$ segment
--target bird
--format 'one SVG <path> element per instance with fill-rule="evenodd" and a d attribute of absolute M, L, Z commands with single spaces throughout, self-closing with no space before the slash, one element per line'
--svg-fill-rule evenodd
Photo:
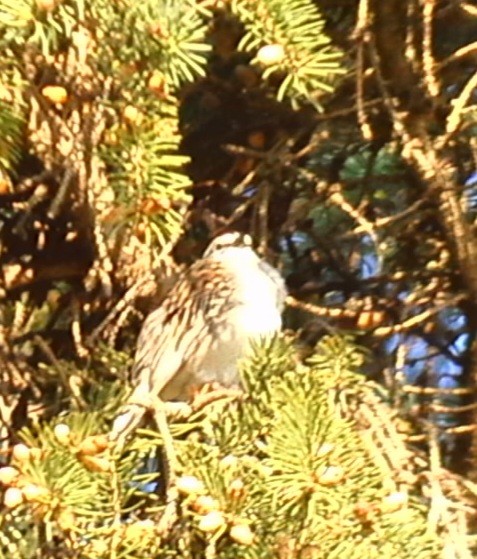
<path fill-rule="evenodd" d="M 259 257 L 252 247 L 252 240 L 249 235 L 236 232 L 227 232 L 218 236 L 209 244 L 202 257 L 189 267 L 169 292 L 161 304 L 146 317 L 139 335 L 131 375 L 133 390 L 113 424 L 111 439 L 124 439 L 141 421 L 145 413 L 159 402 L 189 402 L 196 390 L 208 384 L 219 384 L 227 389 L 240 387 L 239 360 L 249 355 L 255 342 L 278 333 L 282 326 L 282 314 L 287 293 L 284 281 L 278 270 Z"/>

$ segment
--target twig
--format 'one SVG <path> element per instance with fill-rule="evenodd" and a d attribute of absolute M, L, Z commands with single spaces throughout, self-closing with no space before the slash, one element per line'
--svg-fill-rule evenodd
<path fill-rule="evenodd" d="M 383 228 L 393 224 L 395 222 L 403 219 L 417 212 L 418 209 L 424 204 L 424 200 L 420 199 L 415 202 L 405 210 L 389 217 L 379 218 L 371 224 L 373 229 Z M 369 224 L 364 225 L 364 224 L 353 229 L 352 231 L 345 233 L 339 237 L 340 240 L 344 240 L 364 233 L 368 233 L 369 229 Z"/>
<path fill-rule="evenodd" d="M 144 277 L 135 282 L 128 290 L 125 294 L 116 304 L 106 317 L 93 331 L 88 338 L 88 344 L 94 343 L 96 339 L 100 336 L 106 327 L 135 300 L 139 293 L 141 293 L 141 288 L 154 279 L 154 273 L 149 273 Z"/>
<path fill-rule="evenodd" d="M 346 213 L 358 223 L 359 223 L 361 227 L 371 238 L 375 246 L 376 253 L 379 255 L 379 240 L 373 224 L 368 220 L 355 208 L 347 201 L 343 195 L 339 184 L 334 184 L 331 189 L 331 193 L 328 200 L 330 201 L 339 207 L 342 211 Z"/>
<path fill-rule="evenodd" d="M 372 61 L 376 76 L 377 83 L 382 95 L 382 99 L 392 119 L 394 133 L 399 137 L 401 137 L 405 143 L 410 141 L 412 139 L 407 132 L 403 120 L 402 116 L 395 107 L 395 103 L 387 87 L 381 71 L 379 57 L 375 42 L 372 36 L 371 36 L 368 43 L 369 47 L 369 54 Z"/>
<path fill-rule="evenodd" d="M 438 441 L 438 434 L 437 429 L 433 426 L 429 426 L 428 438 L 429 446 L 430 474 L 430 479 L 431 501 L 428 514 L 428 521 L 433 531 L 436 532 L 439 524 L 439 520 L 445 515 L 446 510 L 446 500 L 443 494 L 439 481 L 438 475 L 442 466 L 439 446 Z"/>
<path fill-rule="evenodd" d="M 413 385 L 407 385 L 407 384 L 400 387 L 403 392 L 408 393 L 424 395 L 456 395 L 467 395 L 475 393 L 477 391 L 477 387 L 455 388 L 426 387 L 421 387 Z"/>
<path fill-rule="evenodd" d="M 88 338 L 88 343 L 92 343 L 100 336 L 107 326 L 113 322 L 116 318 L 124 313 L 128 307 L 130 307 L 137 297 L 143 293 L 144 289 L 148 284 L 155 285 L 156 276 L 153 270 L 139 278 L 126 292 L 109 313 L 105 319 L 96 327 Z M 159 267 L 164 260 L 170 253 L 176 241 L 176 238 L 174 238 L 162 248 L 155 261 L 155 268 Z"/>
<path fill-rule="evenodd" d="M 83 343 L 81 329 L 81 321 L 80 312 L 81 310 L 79 301 L 75 296 L 72 301 L 72 317 L 71 330 L 72 336 L 77 354 L 81 358 L 85 358 L 90 354 L 86 348 Z"/>
<path fill-rule="evenodd" d="M 460 4 L 460 8 L 465 11 L 468 15 L 473 17 L 477 17 L 477 7 L 467 2 L 462 1 Z"/>
<path fill-rule="evenodd" d="M 363 138 L 368 141 L 373 138 L 373 134 L 364 106 L 364 44 L 369 40 L 368 21 L 368 13 L 369 11 L 368 0 L 360 0 L 358 10 L 357 23 L 355 28 L 354 35 L 358 43 L 356 65 L 356 90 L 357 94 L 356 103 L 356 108 L 359 124 Z"/>
<path fill-rule="evenodd" d="M 301 301 L 289 295 L 286 299 L 286 304 L 291 307 L 300 309 L 319 317 L 341 318 L 345 317 L 350 318 L 354 318 L 360 313 L 341 308 L 322 307 L 311 303 Z"/>
<path fill-rule="evenodd" d="M 82 409 L 84 404 L 78 391 L 72 388 L 71 379 L 67 374 L 63 365 L 59 361 L 45 340 L 38 335 L 34 335 L 33 341 L 43 353 L 53 367 L 54 367 L 60 378 L 64 387 L 66 387 L 70 390 L 72 397 L 79 409 Z"/>
<path fill-rule="evenodd" d="M 458 49 L 439 64 L 438 69 L 441 70 L 451 63 L 455 62 L 464 57 L 468 55 L 474 54 L 477 50 L 477 41 L 475 41 Z"/>
<path fill-rule="evenodd" d="M 268 245 L 268 214 L 271 191 L 270 183 L 265 179 L 260 185 L 259 190 L 260 194 L 258 203 L 256 207 L 257 209 L 257 220 L 259 244 L 258 249 L 259 254 L 265 255 L 266 249 Z"/>
<path fill-rule="evenodd" d="M 71 168 L 67 168 L 65 172 L 57 192 L 50 205 L 49 209 L 47 213 L 48 218 L 53 219 L 57 217 L 60 210 L 64 202 L 68 192 L 70 186 L 75 175 L 75 171 Z"/>
<path fill-rule="evenodd" d="M 416 315 L 402 322 L 402 323 L 384 327 L 378 327 L 372 332 L 373 336 L 380 337 L 384 337 L 392 334 L 399 333 L 409 330 L 426 321 L 433 316 L 442 310 L 442 308 L 433 308 L 435 309 L 430 309 Z"/>
<path fill-rule="evenodd" d="M 437 97 L 440 90 L 439 84 L 435 72 L 436 64 L 432 53 L 433 25 L 433 18 L 436 5 L 435 0 L 423 0 L 424 3 L 423 8 L 423 60 L 424 82 L 428 92 L 431 97 Z"/>
<path fill-rule="evenodd" d="M 446 123 L 446 133 L 449 135 L 456 131 L 461 121 L 461 115 L 465 106 L 470 98 L 472 94 L 477 87 L 477 71 L 468 81 L 458 97 L 453 102 L 453 107 L 451 113 L 448 115 Z"/>

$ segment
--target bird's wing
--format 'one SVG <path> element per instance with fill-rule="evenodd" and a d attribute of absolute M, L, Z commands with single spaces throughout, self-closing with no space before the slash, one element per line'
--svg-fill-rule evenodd
<path fill-rule="evenodd" d="M 183 376 L 192 360 L 200 361 L 202 356 L 207 353 L 221 328 L 228 311 L 234 307 L 236 303 L 234 296 L 234 278 L 221 263 L 211 259 L 202 259 L 194 263 L 168 294 L 160 306 L 146 318 L 138 339 L 136 354 L 131 376 L 134 389 L 124 407 L 115 420 L 110 435 L 113 440 L 123 441 L 127 436 L 140 422 L 146 410 L 151 407 L 165 386 L 174 382 L 174 378 L 180 371 Z"/>
<path fill-rule="evenodd" d="M 193 359 L 198 359 L 207 352 L 214 340 L 226 314 L 235 305 L 233 277 L 221 263 L 211 259 L 202 259 L 192 266 L 170 292 L 159 308 L 152 312 L 145 321 L 139 337 L 132 375 L 133 382 L 141 393 L 147 392 L 154 395 L 159 395 L 162 389 L 173 380 L 174 376 Z"/>
<path fill-rule="evenodd" d="M 223 264 L 212 259 L 204 258 L 192 265 L 166 296 L 160 307 L 153 311 L 145 320 L 138 339 L 137 348 L 131 377 L 134 388 L 123 409 L 115 420 L 110 436 L 115 440 L 123 440 L 138 425 L 147 409 L 151 407 L 165 386 L 174 382 L 174 378 L 180 371 L 183 376 L 192 360 L 199 361 L 209 350 L 227 317 L 227 312 L 237 304 L 234 298 L 234 277 Z"/>

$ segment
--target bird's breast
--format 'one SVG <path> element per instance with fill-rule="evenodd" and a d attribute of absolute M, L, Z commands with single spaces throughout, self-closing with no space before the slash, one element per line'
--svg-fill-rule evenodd
<path fill-rule="evenodd" d="M 238 368 L 238 361 L 250 354 L 253 344 L 278 332 L 281 328 L 281 313 L 285 292 L 283 281 L 276 271 L 262 264 L 252 251 L 246 258 L 239 257 L 222 262 L 224 278 L 226 287 L 223 292 L 224 300 L 213 306 L 208 298 L 202 309 L 204 316 L 202 324 L 206 325 L 208 335 L 204 336 L 203 344 L 199 345 L 161 396 L 167 398 L 185 399 L 189 388 L 217 382 L 226 387 L 240 386 L 240 379 Z M 189 336 L 195 336 L 191 329 Z M 238 252 L 236 256 L 240 256 L 242 252 Z"/>

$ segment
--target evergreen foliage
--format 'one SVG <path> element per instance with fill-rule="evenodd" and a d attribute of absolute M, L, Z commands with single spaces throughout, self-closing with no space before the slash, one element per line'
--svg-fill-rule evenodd
<path fill-rule="evenodd" d="M 0 0 L 0 523 L 0 559 L 269 558 L 287 559 L 438 558 L 470 559 L 475 553 L 476 484 L 444 469 L 447 447 L 464 462 L 468 454 L 458 438 L 472 409 L 476 382 L 477 253 L 475 249 L 475 105 L 474 32 L 467 27 L 476 10 L 466 2 L 259 0 Z M 167 470 L 161 439 L 155 429 L 140 428 L 121 450 L 105 437 L 125 395 L 137 331 L 146 311 L 165 294 L 181 263 L 194 261 L 206 237 L 228 226 L 251 232 L 260 254 L 275 256 L 294 294 L 287 301 L 317 318 L 305 326 L 299 343 L 293 334 L 263 342 L 242 366 L 244 396 L 211 403 L 184 421 L 170 420 L 179 465 L 177 517 L 163 495 Z M 448 38 L 441 21 L 458 11 L 464 35 Z M 292 309 L 287 318 L 291 328 L 303 328 L 303 314 Z M 362 349 L 349 337 L 325 335 L 343 330 L 357 332 Z M 304 359 L 297 355 L 303 338 L 314 351 Z M 365 380 L 365 373 L 385 383 L 386 389 Z M 405 416 L 399 423 L 393 405 Z M 406 447 L 405 437 L 420 446 Z"/>
<path fill-rule="evenodd" d="M 323 31 L 324 22 L 316 6 L 307 0 L 295 0 L 285 3 L 278 0 L 264 0 L 252 1 L 234 0 L 231 4 L 231 9 L 245 25 L 246 31 L 238 47 L 248 52 L 256 52 L 258 47 L 269 46 L 257 52 L 256 61 L 265 67 L 262 76 L 265 80 L 275 75 L 281 75 L 276 95 L 278 100 L 288 98 L 295 102 L 306 101 L 320 108 L 319 98 L 320 92 L 331 92 L 333 78 L 344 72 L 341 66 L 341 53 L 330 45 L 330 40 Z"/>
<path fill-rule="evenodd" d="M 71 39 L 72 34 L 79 22 L 84 21 L 85 17 L 85 4 L 84 0 L 67 2 L 48 1 L 42 2 L 36 2 L 32 0 L 21 0 L 17 1 L 7 0 L 2 0 L 0 7 L 0 22 L 4 28 L 3 38 L 5 42 L 23 48 L 25 44 L 38 46 L 44 55 L 51 54 L 60 47 L 63 39 Z"/>
<path fill-rule="evenodd" d="M 0 166 L 7 170 L 11 170 L 20 158 L 21 152 L 19 147 L 21 144 L 21 137 L 23 130 L 24 122 L 21 116 L 8 104 L 0 100 L 0 127 L 2 134 L 0 141 Z"/>
<path fill-rule="evenodd" d="M 439 557 L 440 542 L 427 528 L 425 509 L 408 486 L 392 490 L 391 480 L 385 478 L 364 442 L 355 421 L 343 413 L 342 402 L 346 398 L 348 407 L 374 388 L 357 372 L 363 357 L 348 338 L 324 338 L 304 364 L 298 361 L 291 339 L 275 338 L 256 347 L 254 355 L 241 365 L 246 394 L 236 402 L 217 402 L 196 413 L 187 424 L 172 425 L 181 471 L 177 484 L 181 492 L 179 518 L 168 534 L 161 533 L 160 520 L 165 508 L 148 484 L 157 478 L 156 472 L 141 473 L 145 458 L 161 445 L 161 438 L 153 431 L 140 431 L 119 454 L 99 432 L 105 429 L 105 414 L 97 411 L 75 412 L 22 433 L 23 445 L 14 446 L 11 464 L 18 473 L 5 489 L 18 488 L 23 492 L 23 502 L 1 514 L 3 557 L 33 557 L 38 547 L 55 558 L 66 552 L 71 557 L 168 557 L 179 541 L 182 557 L 249 557 L 304 556 L 316 558 L 407 557 L 410 544 L 417 558 Z"/>
<path fill-rule="evenodd" d="M 132 221 L 136 228 L 144 227 L 145 244 L 164 246 L 176 233 L 181 228 L 183 216 L 175 207 L 191 201 L 185 190 L 190 181 L 183 173 L 183 166 L 189 160 L 178 152 L 180 138 L 177 129 L 177 112 L 174 105 L 163 103 L 159 110 L 152 105 L 149 114 L 142 114 L 136 118 L 141 122 L 111 129 L 102 150 L 103 156 L 111 170 L 109 180 L 118 204 L 123 208 L 124 213 L 119 221 L 119 226 L 125 226 Z"/>

